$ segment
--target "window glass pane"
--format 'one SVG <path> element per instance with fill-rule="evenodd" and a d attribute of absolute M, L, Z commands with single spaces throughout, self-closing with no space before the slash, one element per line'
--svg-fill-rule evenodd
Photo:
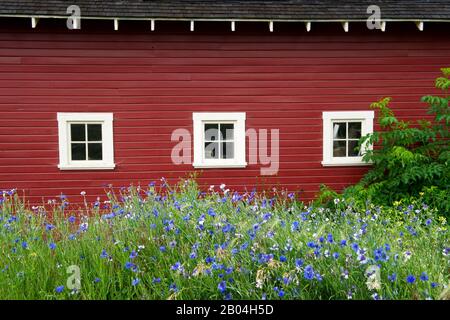
<path fill-rule="evenodd" d="M 349 122 L 348 125 L 348 133 L 349 139 L 357 139 L 361 138 L 361 122 Z"/>
<path fill-rule="evenodd" d="M 355 149 L 358 147 L 358 140 L 349 140 L 348 143 L 348 156 L 351 157 L 355 157 L 360 156 L 360 151 Z"/>
<path fill-rule="evenodd" d="M 234 138 L 234 124 L 220 124 L 220 126 L 221 138 L 224 140 L 233 140 Z"/>
<path fill-rule="evenodd" d="M 71 124 L 71 141 L 84 141 L 86 140 L 85 135 L 85 124 Z"/>
<path fill-rule="evenodd" d="M 100 124 L 88 124 L 88 141 L 102 141 L 102 125 Z"/>
<path fill-rule="evenodd" d="M 100 143 L 89 143 L 88 146 L 88 160 L 102 160 L 102 144 Z"/>
<path fill-rule="evenodd" d="M 71 146 L 71 152 L 72 160 L 86 160 L 86 144 L 82 143 L 72 143 Z"/>
<path fill-rule="evenodd" d="M 333 157 L 346 157 L 346 141 L 334 141 L 333 144 Z"/>
<path fill-rule="evenodd" d="M 205 141 L 217 141 L 218 139 L 218 129 L 219 125 L 217 124 L 205 124 Z"/>
<path fill-rule="evenodd" d="M 219 143 L 217 142 L 206 142 L 205 145 L 205 159 L 218 159 L 219 157 Z"/>
<path fill-rule="evenodd" d="M 224 159 L 233 159 L 234 157 L 234 143 L 232 142 L 225 142 L 221 143 L 221 158 Z"/>
<path fill-rule="evenodd" d="M 346 123 L 344 122 L 340 123 L 334 123 L 333 126 L 333 138 L 336 139 L 345 139 L 346 137 Z"/>

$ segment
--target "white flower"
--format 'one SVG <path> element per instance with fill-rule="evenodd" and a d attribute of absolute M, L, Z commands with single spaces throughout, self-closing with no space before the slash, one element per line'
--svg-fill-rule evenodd
<path fill-rule="evenodd" d="M 411 251 L 406 251 L 403 253 L 404 257 L 404 261 L 406 262 L 410 259 L 412 255 Z"/>
<path fill-rule="evenodd" d="M 367 288 L 370 290 L 379 290 L 381 289 L 381 285 L 378 275 L 377 277 L 377 273 L 373 273 L 373 274 L 369 276 L 366 282 Z"/>
<path fill-rule="evenodd" d="M 444 256 L 448 256 L 450 251 L 450 248 L 444 248 L 442 252 L 442 253 Z"/>
<path fill-rule="evenodd" d="M 256 282 L 256 288 L 261 289 L 263 286 L 263 280 L 257 279 Z"/>
<path fill-rule="evenodd" d="M 86 192 L 85 191 L 81 191 L 80 194 L 81 196 L 85 196 L 86 194 Z"/>
<path fill-rule="evenodd" d="M 223 190 L 224 190 L 226 186 L 223 182 L 220 186 L 220 189 Z"/>

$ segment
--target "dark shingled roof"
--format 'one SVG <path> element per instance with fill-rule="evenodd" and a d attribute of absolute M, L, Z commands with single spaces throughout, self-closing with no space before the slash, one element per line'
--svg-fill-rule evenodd
<path fill-rule="evenodd" d="M 218 0 L 126 0 L 122 1 L 84 0 L 48 0 L 44 1 L 28 0 L 0 0 L 0 16 L 67 16 L 66 10 L 69 5 L 76 4 L 81 8 L 81 17 L 114 18 L 133 18 L 138 19 L 151 18 L 182 19 L 200 19 L 275 20 L 365 20 L 370 15 L 366 13 L 368 6 L 374 4 L 380 7 L 383 20 L 450 20 L 450 0 L 354 0 L 347 1 L 333 0 Z"/>

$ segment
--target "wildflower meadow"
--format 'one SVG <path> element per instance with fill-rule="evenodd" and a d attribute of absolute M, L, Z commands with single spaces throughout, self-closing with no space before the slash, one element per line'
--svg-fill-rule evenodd
<path fill-rule="evenodd" d="M 397 202 L 391 207 L 378 207 L 369 203 L 362 209 L 342 199 L 335 199 L 333 207 L 306 206 L 293 194 L 282 190 L 259 193 L 252 191 L 240 193 L 228 190 L 225 185 L 212 187 L 206 192 L 201 192 L 194 180 L 185 180 L 171 187 L 163 178 L 161 183 L 122 189 L 118 192 L 108 191 L 104 200 L 76 207 L 63 195 L 51 206 L 36 206 L 29 209 L 15 190 L 4 191 L 0 201 L 0 299 L 290 299 L 449 299 L 450 241 L 447 221 L 441 214 L 418 199 L 409 203 Z"/>

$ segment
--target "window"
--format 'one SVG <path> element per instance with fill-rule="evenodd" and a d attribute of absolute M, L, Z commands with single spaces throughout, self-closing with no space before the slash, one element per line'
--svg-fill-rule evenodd
<path fill-rule="evenodd" d="M 60 164 L 57 166 L 62 170 L 113 169 L 115 166 L 113 156 L 113 127 L 112 125 L 113 117 L 112 113 L 58 113 L 59 149 Z"/>
<path fill-rule="evenodd" d="M 239 167 L 245 167 L 247 164 L 245 160 L 245 113 L 193 113 L 194 137 L 194 161 L 193 166 L 197 168 L 216 168 Z"/>
<path fill-rule="evenodd" d="M 373 125 L 374 111 L 344 111 L 342 112 L 323 112 L 323 159 L 322 164 L 325 166 L 348 165 L 362 165 L 367 164 L 362 161 L 362 156 L 365 150 L 372 146 L 362 146 L 361 150 L 358 150 L 358 142 L 361 137 L 369 133 L 373 133 Z"/>

